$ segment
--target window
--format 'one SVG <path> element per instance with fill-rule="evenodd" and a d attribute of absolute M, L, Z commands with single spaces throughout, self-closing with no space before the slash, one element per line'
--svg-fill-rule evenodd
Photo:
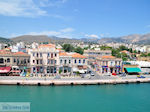
<path fill-rule="evenodd" d="M 17 63 L 18 65 L 20 61 L 18 60 L 20 59 L 17 59 Z"/>
<path fill-rule="evenodd" d="M 39 60 L 37 60 L 37 64 L 39 64 Z"/>
<path fill-rule="evenodd" d="M 36 68 L 34 66 L 33 68 L 33 73 L 37 72 L 36 71 Z"/>
<path fill-rule="evenodd" d="M 60 63 L 62 63 L 62 59 L 61 58 Z"/>
<path fill-rule="evenodd" d="M 26 59 L 24 59 L 24 64 L 26 64 Z"/>
<path fill-rule="evenodd" d="M 40 67 L 40 73 L 43 73 L 43 67 Z"/>
<path fill-rule="evenodd" d="M 33 63 L 35 63 L 35 60 L 33 60 Z"/>
<path fill-rule="evenodd" d="M 40 53 L 40 57 L 42 57 L 42 53 Z"/>
<path fill-rule="evenodd" d="M 38 52 L 37 54 L 37 58 L 39 56 Z"/>
<path fill-rule="evenodd" d="M 48 60 L 47 64 L 51 63 L 50 62 L 50 60 Z"/>
<path fill-rule="evenodd" d="M 69 60 L 69 65 L 71 62 L 71 60 Z"/>
<path fill-rule="evenodd" d="M 50 54 L 50 53 L 48 53 L 47 55 L 49 58 Z"/>
<path fill-rule="evenodd" d="M 50 73 L 50 67 L 47 67 L 47 73 Z"/>
<path fill-rule="evenodd" d="M 51 58 L 53 58 L 53 53 L 51 53 Z"/>
<path fill-rule="evenodd" d="M 53 64 L 53 60 L 51 60 L 51 64 Z"/>
<path fill-rule="evenodd" d="M 16 59 L 14 59 L 14 63 L 16 63 Z"/>
<path fill-rule="evenodd" d="M 40 64 L 42 64 L 42 60 L 40 60 Z"/>
<path fill-rule="evenodd" d="M 57 60 L 55 60 L 55 65 L 57 62 Z"/>
<path fill-rule="evenodd" d="M 57 57 L 57 54 L 55 52 L 55 57 Z"/>
<path fill-rule="evenodd" d="M 85 63 L 85 59 L 84 58 L 83 63 Z"/>
<path fill-rule="evenodd" d="M 10 62 L 10 58 L 7 58 L 7 63 L 9 63 Z"/>
<path fill-rule="evenodd" d="M 35 53 L 33 53 L 33 58 L 35 55 Z"/>
<path fill-rule="evenodd" d="M 75 58 L 74 63 L 76 63 L 76 59 Z"/>
<path fill-rule="evenodd" d="M 30 63 L 30 59 L 28 59 L 28 63 Z"/>
<path fill-rule="evenodd" d="M 0 58 L 0 63 L 4 63 L 4 59 L 2 58 Z"/>
<path fill-rule="evenodd" d="M 64 60 L 65 65 L 67 62 L 67 60 Z"/>
<path fill-rule="evenodd" d="M 79 60 L 79 63 L 81 63 L 81 60 Z"/>

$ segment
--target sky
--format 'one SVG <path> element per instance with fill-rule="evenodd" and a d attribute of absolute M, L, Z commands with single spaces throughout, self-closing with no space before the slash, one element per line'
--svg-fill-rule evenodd
<path fill-rule="evenodd" d="M 22 35 L 42 35 L 55 36 L 69 38 L 93 38 L 114 37 L 118 37 L 133 34 L 143 34 L 150 33 L 150 0 L 0 0 L 0 37 L 10 38 Z"/>

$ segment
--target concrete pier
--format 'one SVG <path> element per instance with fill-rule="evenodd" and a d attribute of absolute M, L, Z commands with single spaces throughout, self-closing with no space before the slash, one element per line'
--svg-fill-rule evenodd
<path fill-rule="evenodd" d="M 58 79 L 54 80 L 0 80 L 0 85 L 35 85 L 39 86 L 44 85 L 50 86 L 48 85 L 94 85 L 109 84 L 115 84 L 113 85 L 120 84 L 136 83 L 150 83 L 150 78 L 146 78 L 144 79 L 116 79 L 102 80 L 98 79 L 100 80 L 56 80 Z"/>

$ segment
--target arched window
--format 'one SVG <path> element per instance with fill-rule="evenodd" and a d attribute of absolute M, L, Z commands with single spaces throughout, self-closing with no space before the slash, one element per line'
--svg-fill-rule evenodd
<path fill-rule="evenodd" d="M 0 63 L 4 63 L 4 59 L 2 58 L 0 58 Z"/>
<path fill-rule="evenodd" d="M 79 60 L 79 63 L 81 63 L 81 60 Z"/>
<path fill-rule="evenodd" d="M 75 58 L 74 63 L 76 63 L 76 59 Z"/>
<path fill-rule="evenodd" d="M 64 60 L 65 65 L 67 62 L 67 60 Z"/>
<path fill-rule="evenodd" d="M 7 63 L 9 63 L 10 62 L 10 58 L 7 58 Z"/>

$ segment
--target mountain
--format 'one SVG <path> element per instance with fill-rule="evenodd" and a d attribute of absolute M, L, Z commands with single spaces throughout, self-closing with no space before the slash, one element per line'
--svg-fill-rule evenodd
<path fill-rule="evenodd" d="M 0 37 L 0 43 L 4 43 L 13 42 L 11 40 L 6 38 Z"/>
<path fill-rule="evenodd" d="M 126 36 L 119 37 L 115 38 L 116 37 L 109 38 L 111 37 L 107 38 L 103 38 L 99 40 L 99 43 L 112 43 L 110 42 L 119 43 L 127 43 L 131 44 L 129 43 L 138 44 L 150 44 L 150 33 L 142 35 L 136 34 L 134 34 Z"/>
<path fill-rule="evenodd" d="M 116 37 L 102 38 L 101 39 L 95 38 L 84 38 L 78 39 L 74 38 L 72 39 L 66 38 L 62 38 L 54 36 L 38 35 L 24 35 L 12 38 L 11 37 L 11 41 L 16 42 L 18 42 L 22 41 L 26 43 L 39 42 L 39 43 L 44 42 L 58 43 L 62 44 L 60 43 L 78 43 L 82 42 L 89 43 L 113 43 L 111 42 L 118 43 L 127 43 L 131 44 L 129 43 L 138 44 L 150 44 L 150 33 L 142 35 L 138 34 L 134 34 L 120 37 Z M 2 40 L 10 41 L 9 39 L 2 38 Z M 0 40 L 1 42 L 1 37 Z"/>
<path fill-rule="evenodd" d="M 80 40 L 76 39 L 61 38 L 54 36 L 49 36 L 51 37 L 44 35 L 24 35 L 22 36 L 15 37 L 10 39 L 15 42 L 20 42 L 21 41 L 27 43 L 38 42 L 39 43 L 44 42 L 59 43 L 68 43 L 81 42 Z"/>
<path fill-rule="evenodd" d="M 52 40 L 47 36 L 45 35 L 21 35 L 23 36 L 19 36 L 17 37 L 11 38 L 12 41 L 17 42 L 21 42 L 21 41 L 26 43 L 39 42 L 48 42 Z"/>

